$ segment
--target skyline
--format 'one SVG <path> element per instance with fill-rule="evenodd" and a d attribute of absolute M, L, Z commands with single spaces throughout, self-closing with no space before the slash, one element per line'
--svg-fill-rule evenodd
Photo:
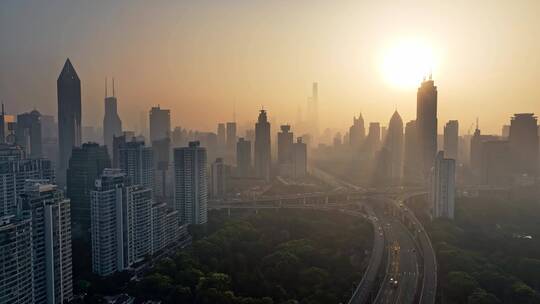
<path fill-rule="evenodd" d="M 481 2 L 473 4 L 458 3 L 451 5 L 436 1 L 413 1 L 407 4 L 372 4 L 343 1 L 336 6 L 321 2 L 297 3 L 286 6 L 280 2 L 250 4 L 237 0 L 227 5 L 210 1 L 188 4 L 163 1 L 143 10 L 143 2 L 88 3 L 76 4 L 57 0 L 51 5 L 31 1 L 24 4 L 8 1 L 1 4 L 0 36 L 5 47 L 0 52 L 0 97 L 9 113 L 25 112 L 36 108 L 43 114 L 56 114 L 56 95 L 54 82 L 66 58 L 70 58 L 81 79 L 83 126 L 101 125 L 104 109 L 104 77 L 115 77 L 120 117 L 128 129 L 135 129 L 142 111 L 147 115 L 151 107 L 157 105 L 171 110 L 172 125 L 215 132 L 215 121 L 232 121 L 234 108 L 240 126 L 253 121 L 261 106 L 268 110 L 271 119 L 276 116 L 278 124 L 295 122 L 298 105 L 305 115 L 312 82 L 319 82 L 320 89 L 321 132 L 328 127 L 343 133 L 351 123 L 352 116 L 361 112 L 367 123 L 377 121 L 386 125 L 396 107 L 405 122 L 414 119 L 417 86 L 404 88 L 393 86 L 382 74 L 381 58 L 395 43 L 407 38 L 424 41 L 441 57 L 433 72 L 433 77 L 439 89 L 439 134 L 447 120 L 459 119 L 463 135 L 479 116 L 482 132 L 499 134 L 503 124 L 508 124 L 511 114 L 523 112 L 540 112 L 540 90 L 534 81 L 540 77 L 540 43 L 530 38 L 540 33 L 534 14 L 540 3 L 530 1 L 518 7 L 502 1 L 496 6 L 484 7 Z M 458 16 L 464 22 L 450 27 Z M 279 24 L 271 22 L 278 17 L 284 21 Z M 48 35 L 35 35 L 39 28 Z M 493 110 L 483 111 L 488 103 Z M 205 112 L 208 107 L 219 111 Z"/>

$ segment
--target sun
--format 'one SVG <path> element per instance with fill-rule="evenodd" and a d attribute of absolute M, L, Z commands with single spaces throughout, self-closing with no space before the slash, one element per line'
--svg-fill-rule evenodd
<path fill-rule="evenodd" d="M 401 88 L 410 88 L 417 87 L 423 78 L 430 75 L 435 67 L 436 63 L 435 55 L 432 49 L 429 45 L 418 40 L 409 39 L 399 41 L 388 48 L 382 57 L 381 71 L 385 80 L 393 86 Z"/>

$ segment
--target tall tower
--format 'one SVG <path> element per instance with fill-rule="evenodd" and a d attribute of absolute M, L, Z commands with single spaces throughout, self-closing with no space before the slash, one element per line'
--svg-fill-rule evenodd
<path fill-rule="evenodd" d="M 512 156 L 512 160 L 515 168 L 515 173 L 520 175 L 525 174 L 532 177 L 536 177 L 538 175 L 539 163 L 539 141 L 537 117 L 532 113 L 519 113 L 512 116 L 509 133 L 509 139 Z"/>
<path fill-rule="evenodd" d="M 66 172 L 71 154 L 72 148 L 80 146 L 81 142 L 81 87 L 80 80 L 72 64 L 68 58 L 65 63 L 63 68 L 57 80 L 58 114 L 58 131 L 59 155 L 57 176 L 59 185 L 65 186 Z"/>
<path fill-rule="evenodd" d="M 127 175 L 130 182 L 150 189 L 154 189 L 154 162 L 153 151 L 151 147 L 145 147 L 144 142 L 132 140 L 121 147 L 119 153 L 119 166 Z"/>
<path fill-rule="evenodd" d="M 207 221 L 207 203 L 208 191 L 207 184 L 208 184 L 206 167 L 207 161 L 206 149 L 200 146 L 199 141 L 189 142 L 189 147 L 178 148 L 174 149 L 175 185 L 175 209 L 179 211 L 181 223 L 190 224 L 205 224 Z"/>
<path fill-rule="evenodd" d="M 247 177 L 250 175 L 252 166 L 251 147 L 251 142 L 241 137 L 237 143 L 237 171 L 238 176 L 243 177 Z"/>
<path fill-rule="evenodd" d="M 254 158 L 256 175 L 257 177 L 262 178 L 269 181 L 270 177 L 271 157 L 271 143 L 270 128 L 270 124 L 268 120 L 267 114 L 265 110 L 261 110 L 255 128 Z"/>
<path fill-rule="evenodd" d="M 150 141 L 153 145 L 154 140 L 155 141 L 159 140 L 170 137 L 171 128 L 170 115 L 170 110 L 166 109 L 161 109 L 159 105 L 156 107 L 152 107 L 150 111 L 149 117 L 150 125 Z"/>
<path fill-rule="evenodd" d="M 117 99 L 115 95 L 114 78 L 113 79 L 113 85 L 112 96 L 107 96 L 107 82 L 105 85 L 105 97 L 104 101 L 105 107 L 105 112 L 103 122 L 103 136 L 104 142 L 107 148 L 109 155 L 113 155 L 113 137 L 122 135 L 122 123 L 117 111 Z"/>
<path fill-rule="evenodd" d="M 364 121 L 361 113 L 358 117 L 359 118 L 353 117 L 353 125 L 350 127 L 349 132 L 349 144 L 356 150 L 358 149 L 365 138 L 365 132 Z"/>
<path fill-rule="evenodd" d="M 385 139 L 385 148 L 389 151 L 390 167 L 390 177 L 393 184 L 399 184 L 401 180 L 403 169 L 402 161 L 403 155 L 403 122 L 398 112 L 395 111 L 390 120 L 387 135 Z"/>
<path fill-rule="evenodd" d="M 434 160 L 434 165 L 431 173 L 429 197 L 432 205 L 432 216 L 435 218 L 443 218 L 454 219 L 455 193 L 455 160 L 444 158 L 444 154 L 441 150 Z"/>
<path fill-rule="evenodd" d="M 428 79 L 423 81 L 417 93 L 417 115 L 416 120 L 418 136 L 418 143 L 420 147 L 420 153 L 422 161 L 422 167 L 424 179 L 426 182 L 433 165 L 437 150 L 437 87 L 435 86 L 431 76 Z"/>
<path fill-rule="evenodd" d="M 445 157 L 457 160 L 458 154 L 458 145 L 459 137 L 458 133 L 459 129 L 459 124 L 457 120 L 451 120 L 447 122 L 444 128 L 444 143 L 443 150 L 444 148 Z"/>
<path fill-rule="evenodd" d="M 31 158 L 38 158 L 42 157 L 42 137 L 41 114 L 37 110 L 33 110 L 32 112 L 19 114 L 17 117 L 17 121 L 15 133 L 15 139 L 16 143 L 22 147 L 25 151 L 27 156 Z"/>

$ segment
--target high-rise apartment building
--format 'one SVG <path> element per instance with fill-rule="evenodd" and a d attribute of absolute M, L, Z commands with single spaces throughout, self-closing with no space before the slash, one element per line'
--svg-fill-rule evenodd
<path fill-rule="evenodd" d="M 166 109 L 161 109 L 159 105 L 156 107 L 152 107 L 150 111 L 149 117 L 150 125 L 150 142 L 152 143 L 155 141 L 170 137 L 171 127 L 170 110 Z"/>
<path fill-rule="evenodd" d="M 144 143 L 145 142 L 133 140 L 129 142 L 126 142 L 124 146 L 120 148 L 119 167 L 125 171 L 129 179 L 130 183 L 140 185 L 146 188 L 154 189 L 154 166 L 153 151 L 151 147 L 146 147 Z"/>
<path fill-rule="evenodd" d="M 107 276 L 125 269 L 134 263 L 142 260 L 148 255 L 152 253 L 152 207 L 151 190 L 138 185 L 129 185 L 129 180 L 125 173 L 118 169 L 105 169 L 101 177 L 96 180 L 95 187 L 91 194 L 91 202 L 92 222 L 91 226 L 92 236 L 92 266 L 93 272 L 101 276 Z"/>
<path fill-rule="evenodd" d="M 255 172 L 257 177 L 264 179 L 268 181 L 270 179 L 271 159 L 271 145 L 270 124 L 268 120 L 267 114 L 265 110 L 261 110 L 255 128 L 255 146 L 254 144 Z"/>
<path fill-rule="evenodd" d="M 59 150 L 58 169 L 57 174 L 58 178 L 58 182 L 61 186 L 65 186 L 66 182 L 66 172 L 73 147 L 78 147 L 81 143 L 81 85 L 80 80 L 74 68 L 69 59 L 67 59 L 57 81 L 58 113 L 58 138 Z"/>
<path fill-rule="evenodd" d="M 302 137 L 298 137 L 297 142 L 292 145 L 292 159 L 293 169 L 292 176 L 295 178 L 301 178 L 306 176 L 307 172 L 307 145 L 302 141 Z"/>
<path fill-rule="evenodd" d="M 113 78 L 113 87 L 112 96 L 107 96 L 107 83 L 105 90 L 105 96 L 104 103 L 105 107 L 103 123 L 103 139 L 104 143 L 107 148 L 109 155 L 113 156 L 113 138 L 122 135 L 122 123 L 117 110 L 117 99 L 115 95 L 114 80 Z"/>
<path fill-rule="evenodd" d="M 0 303 L 30 304 L 34 303 L 32 290 L 33 286 L 32 236 L 31 215 L 28 211 L 23 214 L 17 215 L 0 216 Z"/>
<path fill-rule="evenodd" d="M 418 90 L 417 95 L 417 111 L 416 122 L 419 150 L 422 163 L 422 167 L 424 179 L 426 182 L 433 164 L 437 151 L 437 88 L 430 76 L 429 80 L 424 80 Z"/>
<path fill-rule="evenodd" d="M 433 218 L 445 218 L 452 219 L 454 218 L 455 196 L 455 160 L 444 158 L 444 154 L 441 150 L 436 156 L 433 169 L 431 173 L 431 179 L 429 196 L 432 206 L 432 214 Z"/>
<path fill-rule="evenodd" d="M 294 171 L 293 166 L 293 143 L 294 141 L 292 132 L 290 132 L 290 125 L 281 125 L 281 132 L 278 132 L 277 141 L 277 157 L 279 174 L 283 176 L 292 176 Z"/>
<path fill-rule="evenodd" d="M 72 234 L 75 238 L 83 237 L 90 241 L 91 211 L 91 206 L 90 202 L 91 198 L 90 192 L 94 189 L 95 181 L 102 173 L 104 169 L 111 167 L 111 162 L 106 147 L 95 143 L 85 143 L 80 147 L 75 147 L 72 152 L 67 171 L 67 188 L 66 195 L 71 201 Z"/>
<path fill-rule="evenodd" d="M 32 236 L 33 289 L 26 292 L 33 292 L 33 303 L 67 303 L 73 299 L 73 292 L 71 233 L 70 200 L 64 198 L 62 191 L 58 190 L 56 185 L 52 185 L 46 181 L 32 180 L 25 181 L 24 193 L 20 197 L 22 210 L 31 214 Z"/>
<path fill-rule="evenodd" d="M 451 120 L 446 123 L 444 130 L 444 146 L 443 146 L 445 157 L 452 159 L 458 160 L 458 152 L 459 130 L 459 124 L 457 120 Z"/>
<path fill-rule="evenodd" d="M 208 191 L 207 186 L 208 182 L 207 177 L 207 160 L 206 149 L 201 147 L 199 142 L 190 142 L 188 147 L 178 148 L 174 149 L 175 189 L 175 209 L 179 211 L 181 223 L 190 224 L 205 224 L 207 221 L 207 203 Z"/>
<path fill-rule="evenodd" d="M 213 198 L 224 198 L 227 193 L 227 187 L 228 179 L 230 175 L 230 166 L 226 165 L 222 158 L 217 158 L 211 165 L 211 184 L 210 182 L 211 189 L 210 193 Z"/>

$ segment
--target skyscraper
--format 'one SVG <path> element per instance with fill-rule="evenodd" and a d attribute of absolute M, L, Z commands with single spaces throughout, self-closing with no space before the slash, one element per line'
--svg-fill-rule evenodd
<path fill-rule="evenodd" d="M 74 237 L 83 237 L 89 241 L 90 237 L 91 216 L 90 193 L 94 188 L 95 181 L 102 173 L 105 168 L 110 168 L 111 162 L 105 146 L 101 146 L 96 143 L 86 143 L 79 147 L 73 148 L 67 172 L 67 188 L 66 195 L 71 201 L 72 232 Z"/>
<path fill-rule="evenodd" d="M 225 154 L 226 147 L 226 143 L 227 139 L 226 134 L 226 127 L 224 123 L 219 123 L 217 129 L 217 146 L 219 155 L 223 155 L 224 152 Z"/>
<path fill-rule="evenodd" d="M 400 183 L 402 177 L 403 167 L 402 161 L 403 157 L 403 122 L 398 112 L 395 111 L 390 120 L 387 134 L 384 146 L 388 150 L 389 156 L 389 164 L 390 168 L 389 170 L 391 182 L 396 185 Z"/>
<path fill-rule="evenodd" d="M 371 122 L 369 125 L 369 131 L 365 141 L 364 147 L 369 154 L 372 154 L 378 150 L 380 146 L 381 136 L 381 132 L 380 123 L 376 122 Z"/>
<path fill-rule="evenodd" d="M 353 125 L 350 127 L 349 132 L 349 143 L 354 150 L 358 150 L 365 137 L 365 130 L 363 117 L 360 113 L 358 117 L 359 118 L 353 117 Z"/>
<path fill-rule="evenodd" d="M 179 211 L 181 223 L 192 224 L 205 224 L 207 221 L 207 199 L 208 195 L 207 182 L 207 169 L 206 171 L 207 162 L 206 149 L 201 147 L 199 141 L 190 142 L 188 147 L 178 148 L 174 149 L 175 183 L 175 208 Z"/>
<path fill-rule="evenodd" d="M 6 303 L 29 304 L 33 303 L 33 282 L 32 239 L 31 214 L 25 211 L 24 215 L 18 215 L 0 216 L 0 268 L 2 271 L 0 273 L 0 303 Z"/>
<path fill-rule="evenodd" d="M 268 121 L 267 114 L 265 110 L 261 110 L 255 128 L 255 145 L 254 149 L 255 163 L 255 172 L 257 177 L 264 179 L 268 181 L 270 179 L 271 157 L 271 145 L 270 124 Z"/>
<path fill-rule="evenodd" d="M 237 143 L 237 175 L 240 177 L 248 177 L 251 172 L 252 163 L 251 150 L 251 142 L 246 140 L 240 137 Z"/>
<path fill-rule="evenodd" d="M 36 110 L 34 110 L 28 113 L 19 114 L 17 117 L 16 132 L 15 130 L 16 140 L 16 144 L 20 145 L 24 149 L 27 156 L 31 158 L 38 158 L 42 157 L 42 130 L 40 118 L 41 118 L 41 114 Z"/>
<path fill-rule="evenodd" d="M 480 182 L 483 185 L 506 187 L 512 185 L 512 161 L 511 163 L 512 156 L 509 142 L 506 140 L 487 140 L 482 143 L 481 169 Z"/>
<path fill-rule="evenodd" d="M 5 135 L 6 137 L 5 130 L 5 123 L 6 125 L 5 116 L 4 106 L 3 102 L 1 106 L 0 121 L 0 144 L 2 144 L 6 142 L 6 140 Z"/>
<path fill-rule="evenodd" d="M 226 125 L 226 141 L 227 153 L 228 159 L 233 160 L 234 160 L 235 157 L 237 136 L 237 126 L 236 122 L 228 122 Z M 231 162 L 234 163 L 234 161 Z"/>
<path fill-rule="evenodd" d="M 170 110 L 166 109 L 161 109 L 159 105 L 156 107 L 152 107 L 150 111 L 149 117 L 150 125 L 150 142 L 152 143 L 155 141 L 170 137 L 171 127 L 170 114 Z"/>
<path fill-rule="evenodd" d="M 142 260 L 148 255 L 152 253 L 152 207 L 151 190 L 138 185 L 130 185 L 127 176 L 119 169 L 105 169 L 101 177 L 96 180 L 95 187 L 91 193 L 92 227 L 92 268 L 94 273 L 104 277 L 125 269 L 134 263 Z"/>
<path fill-rule="evenodd" d="M 458 156 L 458 150 L 459 124 L 457 120 L 451 120 L 446 123 L 444 129 L 444 145 L 443 150 L 444 148 L 445 157 L 456 160 L 457 162 Z"/>
<path fill-rule="evenodd" d="M 417 95 L 417 114 L 416 119 L 419 150 L 422 162 L 422 167 L 424 178 L 426 182 L 433 165 L 433 162 L 437 152 L 437 89 L 430 75 L 429 80 L 424 80 L 418 90 Z"/>
<path fill-rule="evenodd" d="M 283 176 L 293 176 L 293 143 L 294 141 L 292 132 L 290 132 L 290 125 L 281 125 L 281 132 L 278 132 L 277 149 L 278 166 L 279 174 Z"/>
<path fill-rule="evenodd" d="M 66 171 L 73 147 L 78 147 L 81 143 L 81 87 L 80 80 L 74 68 L 69 59 L 67 59 L 57 81 L 58 109 L 58 136 L 59 150 L 58 169 L 57 173 L 59 186 L 65 186 Z"/>
<path fill-rule="evenodd" d="M 532 113 L 520 113 L 514 115 L 511 120 L 509 139 L 512 156 L 512 161 L 515 173 L 520 175 L 525 174 L 532 177 L 536 177 L 538 175 L 539 165 L 539 143 L 537 117 Z"/>
<path fill-rule="evenodd" d="M 431 175 L 429 196 L 432 206 L 432 216 L 435 218 L 443 218 L 454 219 L 455 194 L 455 159 L 448 159 L 444 158 L 444 154 L 441 150 L 435 158 L 434 165 Z"/>
<path fill-rule="evenodd" d="M 144 188 L 154 189 L 154 166 L 153 151 L 151 147 L 145 147 L 144 142 L 133 140 L 126 143 L 120 150 L 119 166 L 127 175 L 130 183 L 143 186 Z"/>
<path fill-rule="evenodd" d="M 113 155 L 113 137 L 122 135 L 122 123 L 117 111 L 117 99 L 115 95 L 114 78 L 113 79 L 113 85 L 112 96 L 107 96 L 107 84 L 105 84 L 105 97 L 104 101 L 105 107 L 105 112 L 103 122 L 103 139 L 108 151 L 109 155 Z"/>
<path fill-rule="evenodd" d="M 31 214 L 32 228 L 33 293 L 33 303 L 67 303 L 72 299 L 73 295 L 71 237 L 70 200 L 64 198 L 62 192 L 58 190 L 56 185 L 50 184 L 46 181 L 28 180 L 25 184 L 23 193 L 20 198 L 22 209 Z"/>
<path fill-rule="evenodd" d="M 302 137 L 298 137 L 297 142 L 292 145 L 292 152 L 293 174 L 293 178 L 301 178 L 306 176 L 307 172 L 307 145 L 302 141 Z"/>
<path fill-rule="evenodd" d="M 211 164 L 211 196 L 214 198 L 224 198 L 227 192 L 227 187 L 228 179 L 230 175 L 230 167 L 224 163 L 223 158 L 218 158 Z"/>
<path fill-rule="evenodd" d="M 482 142 L 483 142 L 480 130 L 477 123 L 476 130 L 475 128 L 474 134 L 471 138 L 470 145 L 470 165 L 473 176 L 475 182 L 480 182 L 480 174 L 482 162 Z"/>

